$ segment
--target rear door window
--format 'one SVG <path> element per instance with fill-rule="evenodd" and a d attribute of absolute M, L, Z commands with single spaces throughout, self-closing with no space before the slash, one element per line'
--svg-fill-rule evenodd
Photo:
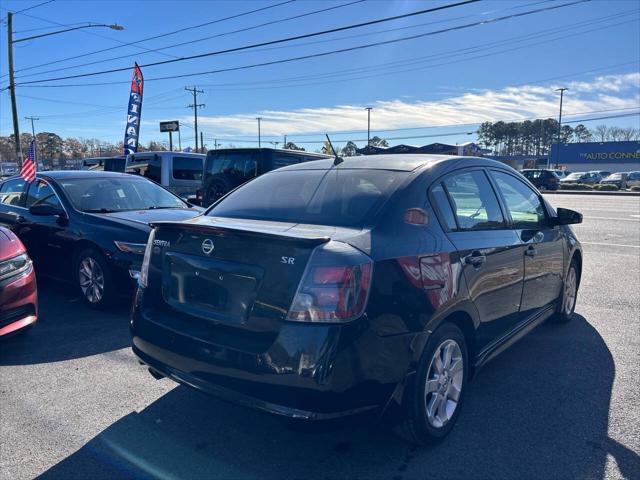
<path fill-rule="evenodd" d="M 455 230 L 457 226 L 452 208 L 442 184 L 440 183 L 431 189 L 431 197 L 434 204 L 444 226 L 448 230 Z"/>
<path fill-rule="evenodd" d="M 488 179 L 483 171 L 469 171 L 449 176 L 443 182 L 449 194 L 455 217 L 459 230 L 484 230 L 505 228 L 504 219 L 496 196 Z"/>
<path fill-rule="evenodd" d="M 24 203 L 26 181 L 21 178 L 18 178 L 9 180 L 2 184 L 0 188 L 0 204 L 23 207 Z"/>
<path fill-rule="evenodd" d="M 203 159 L 199 157 L 181 157 L 175 156 L 172 160 L 172 174 L 174 179 L 181 180 L 193 180 L 198 181 L 202 180 L 203 166 Z"/>

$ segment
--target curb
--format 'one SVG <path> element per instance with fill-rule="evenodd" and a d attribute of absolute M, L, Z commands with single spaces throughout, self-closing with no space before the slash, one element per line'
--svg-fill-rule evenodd
<path fill-rule="evenodd" d="M 640 192 L 630 191 L 606 191 L 584 190 L 557 190 L 555 191 L 547 190 L 540 193 L 547 194 L 554 194 L 577 195 L 594 195 L 627 196 L 640 196 Z"/>

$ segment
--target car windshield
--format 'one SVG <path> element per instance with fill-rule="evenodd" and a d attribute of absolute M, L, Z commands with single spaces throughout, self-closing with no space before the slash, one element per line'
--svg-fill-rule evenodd
<path fill-rule="evenodd" d="M 566 177 L 568 181 L 569 180 L 583 179 L 586 175 L 585 173 L 578 172 L 570 174 Z"/>
<path fill-rule="evenodd" d="M 373 220 L 374 214 L 407 176 L 409 172 L 355 169 L 332 169 L 330 170 L 311 170 L 277 171 L 258 177 L 229 195 L 206 213 L 210 216 L 252 219 L 336 226 L 362 226 Z"/>
<path fill-rule="evenodd" d="M 622 178 L 622 174 L 620 173 L 614 173 L 605 178 L 607 179 L 605 180 L 621 180 Z"/>
<path fill-rule="evenodd" d="M 117 177 L 73 178 L 63 179 L 58 182 L 76 209 L 85 212 L 111 212 L 133 210 L 141 210 L 175 208 L 188 208 L 188 204 L 156 184 L 146 179 L 130 175 L 124 175 Z"/>

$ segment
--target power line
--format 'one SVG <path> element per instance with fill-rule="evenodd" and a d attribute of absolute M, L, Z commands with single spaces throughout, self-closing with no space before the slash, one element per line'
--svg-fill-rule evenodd
<path fill-rule="evenodd" d="M 152 81 L 174 79 L 247 69 L 321 57 L 330 55 L 358 50 L 405 41 L 462 29 L 509 19 L 587 2 L 592 0 L 580 0 L 569 3 L 515 14 L 448 28 L 416 35 L 335 50 L 296 57 L 221 69 L 151 78 L 146 81 Z M 322 32 L 317 32 L 287 39 L 283 39 L 247 46 L 215 52 L 211 52 L 194 56 L 184 57 L 175 61 L 187 60 L 240 50 L 298 39 L 351 28 L 355 28 L 360 25 L 354 26 L 349 26 Z M 123 70 L 130 70 L 128 68 L 114 69 L 100 72 L 48 79 L 36 80 L 20 83 L 16 85 L 29 85 L 60 80 L 111 73 Z M 47 87 L 64 87 L 97 86 L 125 83 L 117 81 L 115 82 L 108 82 L 77 84 L 50 85 Z M 174 59 L 140 66 L 152 66 L 174 62 Z M 464 4 L 479 0 L 467 0 Z M 406 15 L 413 15 L 421 13 L 414 12 Z M 438 8 L 451 8 L 450 5 Z M 386 21 L 390 19 L 383 19 L 375 22 Z M 452 6 L 458 6 L 461 4 L 454 4 Z M 390 17 L 394 19 L 398 17 Z"/>
<path fill-rule="evenodd" d="M 141 68 L 162 65 L 189 60 L 208 57 L 233 52 L 251 49 L 264 46 L 278 44 L 352 29 L 396 20 L 434 12 L 478 2 L 482 0 L 464 0 L 460 2 L 421 10 L 408 13 L 350 25 L 299 35 L 253 44 L 216 51 L 182 57 L 175 59 L 156 62 L 140 65 Z M 47 82 L 113 73 L 130 70 L 130 66 L 119 68 L 68 76 L 22 82 L 22 85 Z M 586 2 L 592 0 L 578 0 L 567 5 Z M 547 9 L 557 8 L 559 7 L 550 7 Z M 518 16 L 522 14 L 516 14 L 513 16 Z"/>
<path fill-rule="evenodd" d="M 50 65 L 68 61 L 122 48 L 126 46 L 135 46 L 140 43 L 177 34 L 182 32 L 207 26 L 259 12 L 295 2 L 297 0 L 287 0 L 282 2 L 251 10 L 196 25 L 186 27 L 162 34 L 160 34 L 138 40 L 124 44 L 118 47 L 107 48 L 52 61 L 37 65 L 26 67 L 15 72 L 23 71 Z"/>
<path fill-rule="evenodd" d="M 555 31 L 556 27 L 527 34 L 459 49 L 451 50 L 425 56 L 407 58 L 389 62 L 361 67 L 338 70 L 322 74 L 312 74 L 299 76 L 244 82 L 209 84 L 203 86 L 218 87 L 234 87 L 229 90 L 245 90 L 237 87 L 244 85 L 260 85 L 252 88 L 269 89 L 296 86 L 296 84 L 274 85 L 275 83 L 292 82 L 298 80 L 315 79 L 337 77 L 369 71 L 393 69 L 393 73 L 402 73 L 408 70 L 397 70 L 396 65 L 408 65 L 421 63 L 428 59 L 443 56 L 455 56 L 463 53 L 458 52 L 474 53 L 473 50 L 479 51 L 486 50 L 505 43 L 510 44 L 527 39 L 531 37 L 542 36 L 547 37 L 546 32 Z M 626 12 L 604 17 L 596 21 L 592 20 L 557 27 L 563 31 L 600 23 L 611 20 L 616 17 L 625 16 Z M 315 81 L 310 84 L 301 84 L 299 86 L 316 85 L 367 78 L 372 78 L 379 75 L 367 75 L 348 79 L 325 82 L 319 82 Z M 558 40 L 565 37 L 547 39 L 545 42 L 538 42 L 534 44 L 546 43 Z M 614 65 L 618 66 L 639 63 L 637 60 Z M 573 34 L 570 36 L 585 33 L 591 33 L 593 29 Z M 603 67 L 592 71 L 602 70 L 610 67 Z M 526 45 L 520 48 L 528 47 L 532 45 Z"/>
<path fill-rule="evenodd" d="M 46 4 L 51 3 L 56 0 L 48 0 L 32 6 L 13 12 L 11 13 L 16 14 L 21 14 L 24 12 L 37 8 Z"/>
<path fill-rule="evenodd" d="M 42 71 L 20 76 L 19 78 L 25 78 L 60 71 L 64 71 L 68 70 L 96 64 L 100 64 L 111 61 L 160 51 L 168 49 L 175 48 L 217 38 L 237 33 L 245 32 L 251 30 L 309 16 L 349 6 L 367 1 L 368 0 L 355 0 L 348 3 L 313 11 L 284 18 L 261 23 L 257 25 L 250 26 L 197 39 L 160 47 L 150 52 L 144 52 L 141 54 L 130 54 L 107 58 L 75 65 Z"/>

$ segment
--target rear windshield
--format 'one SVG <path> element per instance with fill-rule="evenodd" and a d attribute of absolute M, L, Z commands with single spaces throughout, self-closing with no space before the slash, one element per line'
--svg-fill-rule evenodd
<path fill-rule="evenodd" d="M 372 221 L 374 214 L 409 174 L 409 172 L 379 170 L 346 169 L 275 171 L 259 177 L 233 192 L 210 210 L 207 215 L 212 216 L 337 226 L 362 226 Z"/>
<path fill-rule="evenodd" d="M 175 156 L 173 159 L 173 178 L 180 180 L 194 180 L 198 181 L 202 180 L 203 166 L 203 158 L 197 157 L 181 157 Z"/>
<path fill-rule="evenodd" d="M 586 178 L 587 175 L 584 173 L 577 172 L 569 175 L 566 178 L 571 180 L 576 179 Z"/>

